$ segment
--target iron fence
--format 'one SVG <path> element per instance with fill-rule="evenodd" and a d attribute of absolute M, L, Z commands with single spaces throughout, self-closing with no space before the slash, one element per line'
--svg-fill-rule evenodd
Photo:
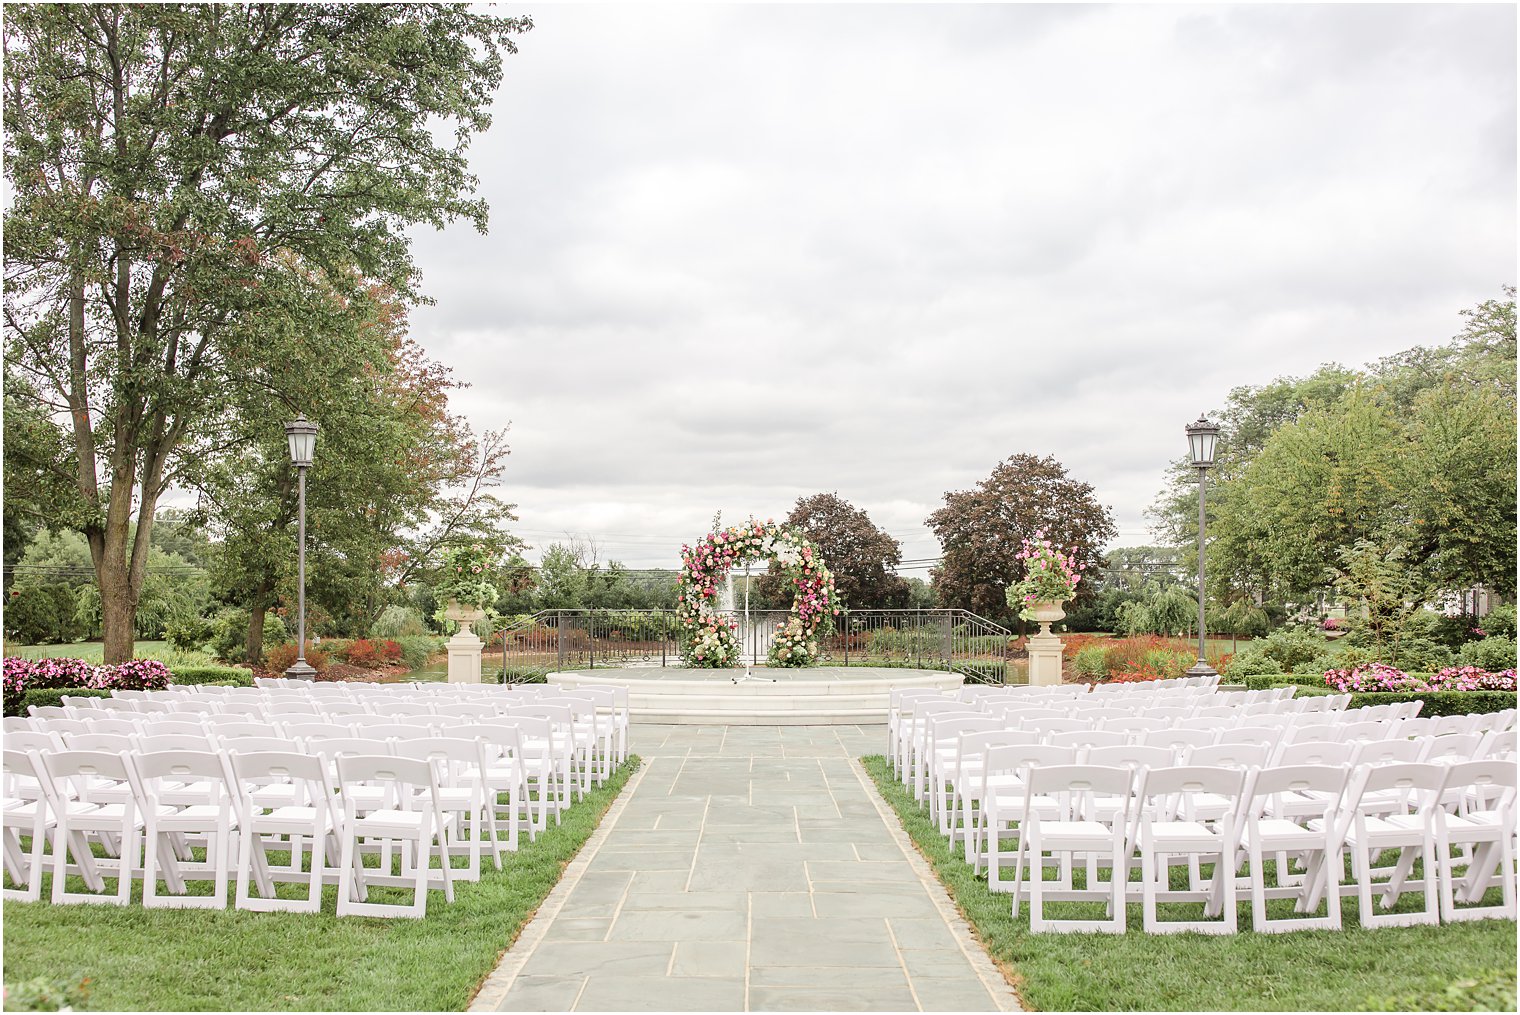
<path fill-rule="evenodd" d="M 820 660 L 823 665 L 915 668 L 953 671 L 980 683 L 1014 683 L 1021 669 L 1013 664 L 1015 635 L 1006 628 L 965 610 L 906 610 L 870 609 L 843 612 L 835 621 L 835 632 L 820 638 Z M 678 618 L 674 611 L 593 610 L 545 610 L 507 626 L 500 634 L 503 656 L 502 680 L 512 682 L 559 670 L 605 667 L 669 667 L 681 665 Z M 783 611 L 718 611 L 736 623 L 742 662 L 764 665 L 774 633 L 789 615 Z"/>

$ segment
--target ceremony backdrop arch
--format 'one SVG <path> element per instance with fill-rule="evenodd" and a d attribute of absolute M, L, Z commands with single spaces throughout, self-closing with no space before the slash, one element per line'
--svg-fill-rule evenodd
<path fill-rule="evenodd" d="M 839 607 L 833 577 L 817 547 L 795 527 L 751 518 L 748 522 L 711 532 L 694 547 L 683 545 L 677 609 L 681 625 L 682 658 L 688 667 L 721 668 L 736 666 L 740 657 L 736 620 L 717 614 L 718 589 L 732 568 L 749 561 L 763 560 L 780 565 L 795 593 L 788 619 L 778 626 L 768 654 L 769 666 L 800 667 L 816 663 L 819 653 L 818 635 L 831 633 Z"/>

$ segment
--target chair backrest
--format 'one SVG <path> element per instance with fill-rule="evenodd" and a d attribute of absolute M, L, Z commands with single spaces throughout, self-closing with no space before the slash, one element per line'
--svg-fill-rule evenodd
<path fill-rule="evenodd" d="M 1192 749 L 1187 754 L 1187 765 L 1191 766 L 1248 769 L 1261 767 L 1267 764 L 1270 754 L 1270 749 L 1267 745 L 1247 743 L 1221 743 Z"/>
<path fill-rule="evenodd" d="M 957 738 L 957 751 L 960 758 L 979 757 L 992 747 L 1012 745 L 1022 745 L 1039 744 L 1040 738 L 1038 734 L 1026 731 L 1001 729 L 987 730 L 989 731 L 964 733 Z"/>
<path fill-rule="evenodd" d="M 1163 729 L 1145 733 L 1140 736 L 1139 742 L 1146 746 L 1163 747 L 1174 751 L 1190 749 L 1210 745 L 1215 742 L 1216 734 L 1206 730 L 1176 729 Z"/>
<path fill-rule="evenodd" d="M 1324 743 L 1341 741 L 1339 724 L 1316 724 L 1314 725 L 1290 726 L 1285 733 L 1284 742 L 1291 744 L 1317 742 Z"/>
<path fill-rule="evenodd" d="M 1070 817 L 1091 812 L 1095 797 L 1128 797 L 1134 784 L 1135 774 L 1130 768 L 1090 765 L 1029 766 L 1024 776 L 1028 793 L 1025 799 L 1025 819 L 1037 817 L 1038 812 L 1035 808 L 1035 797 L 1058 798 L 1065 813 L 1061 817 Z M 1122 818 L 1122 814 L 1115 814 L 1115 821 Z"/>
<path fill-rule="evenodd" d="M 1084 748 L 1101 748 L 1119 746 L 1129 742 L 1129 736 L 1126 732 L 1114 730 L 1077 730 L 1061 733 L 1053 733 L 1046 738 L 1047 743 L 1053 746 Z"/>
<path fill-rule="evenodd" d="M 231 753 L 249 754 L 254 753 L 270 753 L 281 754 L 298 750 L 296 742 L 285 737 L 247 736 L 216 737 L 219 749 Z"/>
<path fill-rule="evenodd" d="M 139 722 L 138 732 L 147 735 L 204 735 L 208 728 L 204 723 L 193 719 L 182 720 L 172 719 L 161 719 L 155 716 L 150 716 Z"/>
<path fill-rule="evenodd" d="M 1352 722 L 1340 724 L 1336 727 L 1337 738 L 1345 742 L 1366 742 L 1387 740 L 1389 736 L 1397 727 L 1398 723 L 1371 721 L 1369 722 Z"/>
<path fill-rule="evenodd" d="M 1222 730 L 1217 739 L 1218 744 L 1236 744 L 1265 746 L 1270 749 L 1276 746 L 1282 736 L 1282 729 L 1264 726 L 1243 726 Z"/>
<path fill-rule="evenodd" d="M 1470 732 L 1475 723 L 1476 717 L 1470 714 L 1442 716 L 1437 718 L 1435 731 L 1436 735 L 1442 735 L 1450 733 L 1463 733 Z"/>
<path fill-rule="evenodd" d="M 1032 745 L 1005 745 L 989 748 L 984 758 L 983 769 L 985 777 L 1006 773 L 1019 773 L 1031 767 L 1074 765 L 1078 754 L 1076 748 L 1036 744 Z"/>
<path fill-rule="evenodd" d="M 235 718 L 230 720 L 208 725 L 207 730 L 213 735 L 220 738 L 255 737 L 280 737 L 280 730 L 275 724 Z"/>
<path fill-rule="evenodd" d="M 1391 790 L 1401 791 L 1404 806 L 1427 815 L 1434 806 L 1451 766 L 1415 763 L 1391 763 L 1383 765 L 1366 765 L 1354 769 L 1346 795 L 1347 804 L 1342 817 L 1343 826 L 1348 827 L 1352 818 L 1361 814 L 1361 801 L 1371 794 Z"/>
<path fill-rule="evenodd" d="M 228 755 L 230 764 L 240 797 L 248 798 L 253 790 L 266 785 L 287 783 L 300 788 L 301 795 L 296 802 L 316 806 L 321 814 L 328 813 L 332 792 L 322 758 L 290 750 L 235 752 Z"/>
<path fill-rule="evenodd" d="M 1513 758 L 1517 752 L 1517 731 L 1513 729 L 1497 732 L 1491 731 L 1480 748 L 1490 757 L 1505 758 Z"/>
<path fill-rule="evenodd" d="M 63 733 L 62 738 L 67 750 L 73 752 L 97 752 L 117 754 L 129 753 L 135 750 L 134 736 L 118 734 L 88 733 Z"/>
<path fill-rule="evenodd" d="M 1331 741 L 1310 741 L 1305 743 L 1287 744 L 1279 747 L 1274 763 L 1275 766 L 1291 767 L 1296 766 L 1349 766 L 1353 745 Z"/>
<path fill-rule="evenodd" d="M 1428 749 L 1426 741 L 1397 740 L 1366 740 L 1353 743 L 1352 766 L 1398 764 L 1419 762 Z"/>
<path fill-rule="evenodd" d="M 35 718 L 30 720 L 31 728 L 59 734 L 96 732 L 96 724 L 101 720 L 87 719 Z M 136 732 L 136 725 L 129 722 L 128 726 L 132 732 Z"/>
<path fill-rule="evenodd" d="M 405 809 L 416 802 L 413 793 L 405 790 L 424 788 L 429 791 L 431 804 L 436 807 L 438 786 L 434 767 L 428 761 L 391 755 L 344 755 L 337 758 L 338 785 L 340 793 L 346 792 L 349 787 L 360 785 L 390 784 L 393 788 L 393 799 Z"/>
<path fill-rule="evenodd" d="M 69 709 L 63 705 L 53 706 L 45 706 L 31 705 L 27 707 L 29 716 L 33 718 L 65 719 L 71 717 Z"/>
<path fill-rule="evenodd" d="M 326 700 L 321 702 L 321 709 L 330 721 L 345 722 L 348 716 L 372 714 L 364 702 L 345 699 Z"/>
<path fill-rule="evenodd" d="M 71 748 L 63 751 L 40 755 L 46 771 L 53 780 L 64 780 L 82 776 L 132 783 L 133 779 L 125 754 L 108 751 Z"/>
<path fill-rule="evenodd" d="M 439 737 L 428 740 L 397 741 L 395 745 L 396 756 L 411 758 L 433 763 L 438 769 L 438 779 L 440 786 L 451 783 L 480 764 L 480 745 L 473 739 L 454 737 Z"/>
<path fill-rule="evenodd" d="M 1433 718 L 1402 719 L 1393 735 L 1400 738 L 1410 739 L 1418 737 L 1437 736 L 1437 720 Z"/>
<path fill-rule="evenodd" d="M 136 749 L 140 752 L 168 752 L 172 751 L 185 752 L 212 752 L 213 748 L 210 739 L 204 733 L 198 734 L 177 733 L 163 734 L 140 734 L 136 738 Z"/>
<path fill-rule="evenodd" d="M 1416 742 L 1423 743 L 1426 752 L 1417 760 L 1433 763 L 1443 763 L 1447 764 L 1476 760 L 1485 735 L 1477 733 L 1467 733 L 1425 737 Z"/>
<path fill-rule="evenodd" d="M 140 723 L 136 723 L 129 719 L 84 719 L 85 728 L 78 732 L 112 732 L 130 737 L 144 730 Z"/>
<path fill-rule="evenodd" d="M 280 724 L 280 734 L 287 738 L 334 737 L 345 737 L 353 735 L 353 728 L 346 723 L 328 722 L 294 721 Z"/>
<path fill-rule="evenodd" d="M 377 701 L 371 706 L 375 715 L 391 717 L 407 717 L 430 716 L 434 714 L 432 703 L 423 701 Z"/>
<path fill-rule="evenodd" d="M 1479 805 L 1484 809 L 1512 808 L 1515 804 L 1517 788 L 1517 768 L 1513 763 L 1505 760 L 1485 759 L 1449 765 L 1445 785 L 1445 794 L 1474 788 L 1483 794 Z M 1499 827 L 1513 827 L 1512 819 Z"/>
<path fill-rule="evenodd" d="M 78 709 L 98 709 L 101 698 L 96 696 L 62 695 L 60 699 L 62 706 Z"/>
<path fill-rule="evenodd" d="M 1162 768 L 1171 766 L 1174 762 L 1173 752 L 1169 748 L 1128 744 L 1105 747 L 1094 747 L 1088 751 L 1085 763 L 1107 767 L 1122 767 L 1134 770 L 1142 768 Z"/>
<path fill-rule="evenodd" d="M 384 756 L 394 754 L 393 742 L 386 738 L 350 735 L 341 737 L 315 736 L 302 739 L 306 752 L 318 755 L 332 762 L 341 756 Z"/>
<path fill-rule="evenodd" d="M 1229 821 L 1238 810 L 1237 801 L 1244 788 L 1247 770 L 1236 768 L 1210 767 L 1189 765 L 1169 768 L 1148 768 L 1140 773 L 1138 796 L 1142 802 L 1150 801 L 1150 809 L 1142 808 L 1142 814 L 1149 813 L 1152 817 L 1170 820 L 1173 816 L 1192 821 L 1196 816 L 1196 805 L 1199 797 L 1227 798 L 1230 804 L 1224 820 Z M 1217 798 L 1210 803 L 1217 805 Z"/>
<path fill-rule="evenodd" d="M 1303 794 L 1319 794 L 1322 801 L 1321 816 L 1328 817 L 1338 812 L 1340 800 L 1349 776 L 1349 769 L 1343 765 L 1288 765 L 1259 769 L 1254 773 L 1249 790 L 1251 800 L 1247 810 L 1253 817 L 1261 812 L 1269 798 L 1291 794 L 1297 802 L 1304 799 Z"/>
<path fill-rule="evenodd" d="M 435 714 L 441 717 L 468 719 L 488 717 L 495 714 L 495 705 L 487 701 L 474 702 L 442 703 L 435 706 Z"/>
<path fill-rule="evenodd" d="M 1087 718 L 1032 718 L 1024 717 L 1020 723 L 1020 728 L 1037 731 L 1046 736 L 1058 733 L 1080 731 L 1092 731 L 1096 725 L 1096 720 Z"/>
<path fill-rule="evenodd" d="M 0 728 L 6 733 L 21 731 L 33 731 L 32 721 L 29 717 L 19 716 L 5 716 L 0 724 Z"/>
<path fill-rule="evenodd" d="M 132 762 L 143 790 L 150 797 L 157 797 L 161 781 L 167 779 L 175 782 L 206 781 L 209 789 L 219 797 L 231 798 L 235 795 L 228 783 L 229 772 L 225 755 L 206 750 L 182 749 L 148 750 L 132 757 Z"/>
<path fill-rule="evenodd" d="M 174 703 L 168 700 L 142 698 L 133 700 L 134 710 L 141 714 L 172 714 L 174 710 Z"/>
<path fill-rule="evenodd" d="M 5 748 L 9 750 L 45 752 L 64 749 L 61 736 L 52 733 L 35 730 L 6 731 L 4 738 Z"/>
<path fill-rule="evenodd" d="M 264 704 L 253 700 L 240 700 L 223 698 L 221 716 L 238 715 L 257 720 L 264 716 Z"/>
<path fill-rule="evenodd" d="M 400 740 L 429 739 L 434 735 L 430 726 L 419 723 L 396 722 L 389 724 L 376 724 L 364 726 L 355 731 L 367 737 L 392 738 Z M 424 717 L 411 717 L 420 719 Z"/>
<path fill-rule="evenodd" d="M 172 712 L 179 713 L 189 713 L 199 715 L 208 715 L 217 713 L 219 709 L 217 704 L 207 699 L 189 699 L 170 703 Z"/>
<path fill-rule="evenodd" d="M 1108 719 L 1102 722 L 1100 729 L 1124 733 L 1145 733 L 1167 729 L 1173 724 L 1163 718 L 1138 718 L 1132 717 Z"/>

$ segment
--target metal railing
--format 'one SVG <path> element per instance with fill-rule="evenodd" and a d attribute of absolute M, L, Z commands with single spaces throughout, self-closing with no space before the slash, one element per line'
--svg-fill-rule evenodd
<path fill-rule="evenodd" d="M 965 610 L 846 610 L 835 619 L 835 632 L 819 639 L 822 665 L 929 669 L 956 672 L 975 682 L 1013 683 L 1018 671 L 1011 664 L 1016 636 L 1006 628 Z M 679 622 L 675 611 L 595 610 L 545 610 L 510 625 L 500 632 L 504 681 L 511 682 L 554 671 L 608 667 L 680 667 Z M 787 611 L 751 611 L 746 619 L 741 611 L 718 611 L 737 622 L 742 661 L 764 665 L 775 630 L 787 617 Z"/>

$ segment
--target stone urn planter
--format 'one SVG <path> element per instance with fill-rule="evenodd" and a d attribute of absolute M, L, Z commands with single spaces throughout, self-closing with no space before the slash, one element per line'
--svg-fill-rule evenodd
<path fill-rule="evenodd" d="M 485 618 L 485 612 L 477 607 L 463 605 L 456 600 L 450 600 L 443 614 L 446 618 L 459 624 L 459 631 L 447 642 L 448 660 L 447 681 L 451 683 L 460 682 L 481 683 L 481 669 L 483 644 L 470 625 Z"/>
<path fill-rule="evenodd" d="M 1051 632 L 1050 625 L 1066 617 L 1060 601 L 1033 604 L 1029 610 L 1035 621 L 1041 625 L 1040 633 L 1031 636 L 1028 641 L 1029 681 L 1031 685 L 1056 685 L 1062 683 L 1062 656 L 1064 648 L 1061 638 Z"/>

